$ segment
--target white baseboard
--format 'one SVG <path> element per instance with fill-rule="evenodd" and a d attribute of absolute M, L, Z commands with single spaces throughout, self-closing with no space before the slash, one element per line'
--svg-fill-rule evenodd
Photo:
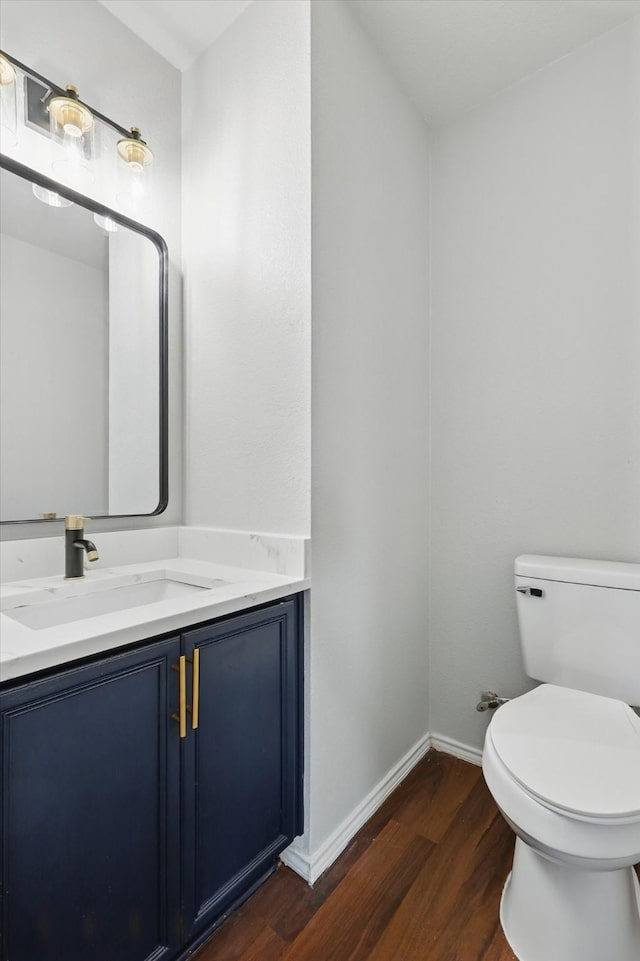
<path fill-rule="evenodd" d="M 482 764 L 482 750 L 473 747 L 443 735 L 437 734 L 432 734 L 430 739 L 432 748 L 469 762 L 479 766 Z"/>
<path fill-rule="evenodd" d="M 344 850 L 358 831 L 431 748 L 447 753 L 475 764 L 481 764 L 482 751 L 441 735 L 431 735 L 427 732 L 380 781 L 368 795 L 351 812 L 336 829 L 314 852 L 306 853 L 301 846 L 302 839 L 295 840 L 280 856 L 282 861 L 311 885 L 324 873 Z"/>
<path fill-rule="evenodd" d="M 355 835 L 387 797 L 426 753 L 432 744 L 428 732 L 408 752 L 381 780 L 374 788 L 350 813 L 327 839 L 312 853 L 306 854 L 296 841 L 281 854 L 282 861 L 312 885 L 337 858 Z"/>
<path fill-rule="evenodd" d="M 316 881 L 318 875 L 314 875 L 312 881 L 312 865 L 310 856 L 301 851 L 298 845 L 301 839 L 297 839 L 287 848 L 280 854 L 280 860 L 311 885 Z"/>

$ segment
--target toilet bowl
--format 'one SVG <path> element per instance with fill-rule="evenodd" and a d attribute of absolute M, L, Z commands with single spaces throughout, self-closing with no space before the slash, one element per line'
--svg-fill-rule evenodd
<path fill-rule="evenodd" d="M 632 865 L 640 861 L 640 718 L 622 701 L 551 684 L 545 684 L 499 708 L 488 729 L 483 756 L 483 774 L 496 803 L 517 836 L 512 871 L 504 887 L 500 916 L 506 937 L 519 961 L 640 961 L 640 886 Z"/>

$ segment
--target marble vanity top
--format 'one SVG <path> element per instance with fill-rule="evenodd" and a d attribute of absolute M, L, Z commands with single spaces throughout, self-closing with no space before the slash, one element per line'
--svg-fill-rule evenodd
<path fill-rule="evenodd" d="M 168 632 L 179 631 L 190 626 L 278 599 L 309 588 L 310 584 L 304 568 L 305 542 L 291 544 L 291 539 L 237 533 L 239 537 L 248 538 L 245 550 L 231 535 L 235 533 L 178 528 L 173 539 L 165 533 L 162 550 L 154 552 L 173 555 L 106 567 L 89 568 L 83 578 L 69 582 L 60 574 L 9 581 L 0 586 L 0 681 L 5 681 Z M 71 601 L 71 610 L 77 599 L 90 595 L 95 599 L 101 593 L 165 580 L 194 585 L 191 591 L 155 600 L 152 592 L 151 599 L 94 616 L 83 616 L 50 626 L 29 626 L 18 619 L 27 607 L 32 611 L 41 605 Z M 95 534 L 96 546 L 105 542 L 107 558 L 112 556 L 107 540 L 116 537 L 127 539 L 138 532 L 122 532 L 118 534 Z M 244 558 L 252 567 L 236 566 Z"/>

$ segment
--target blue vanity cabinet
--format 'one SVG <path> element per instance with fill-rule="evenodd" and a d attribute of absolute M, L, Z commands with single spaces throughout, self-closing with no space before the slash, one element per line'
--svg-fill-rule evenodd
<path fill-rule="evenodd" d="M 202 932 L 269 871 L 282 851 L 301 830 L 301 656 L 297 601 L 291 598 L 260 610 L 255 610 L 184 634 L 186 655 L 199 661 L 199 697 L 197 729 L 191 729 L 184 741 L 183 814 L 184 927 L 195 937 Z"/>
<path fill-rule="evenodd" d="M 178 662 L 181 640 L 174 638 L 122 654 L 117 654 L 0 692 L 0 724 L 2 760 L 2 875 L 1 960 L 10 961 L 167 961 L 176 955 L 180 942 L 180 855 L 178 826 L 180 817 L 179 744 L 171 714 L 177 711 L 177 686 L 172 666 Z"/>
<path fill-rule="evenodd" d="M 180 961 L 274 868 L 278 855 L 302 829 L 302 728 L 301 599 L 298 595 L 184 631 L 180 637 L 150 639 L 122 653 L 115 652 L 36 678 L 3 685 L 0 689 L 0 842 L 0 961 Z"/>

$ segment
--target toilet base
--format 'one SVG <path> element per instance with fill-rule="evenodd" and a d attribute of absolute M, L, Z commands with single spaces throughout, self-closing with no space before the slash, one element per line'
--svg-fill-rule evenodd
<path fill-rule="evenodd" d="M 541 855 L 517 837 L 512 871 L 504 887 L 500 911 L 500 920 L 508 943 L 520 961 L 637 961 L 640 957 L 640 884 L 633 868 L 596 872 L 583 870 L 553 861 Z"/>

